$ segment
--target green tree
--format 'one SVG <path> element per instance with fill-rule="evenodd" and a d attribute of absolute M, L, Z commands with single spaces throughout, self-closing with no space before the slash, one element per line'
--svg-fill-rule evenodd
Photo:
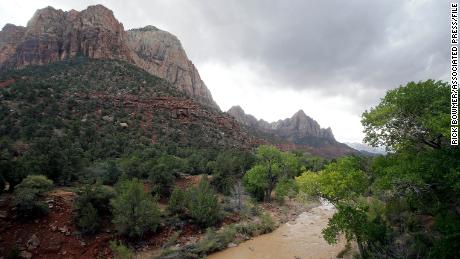
<path fill-rule="evenodd" d="M 76 213 L 75 220 L 76 224 L 84 234 L 93 234 L 99 231 L 101 224 L 101 218 L 111 214 L 110 200 L 115 197 L 115 192 L 112 188 L 108 186 L 104 186 L 98 183 L 92 185 L 85 185 L 78 191 L 78 195 L 75 200 L 75 205 Z"/>
<path fill-rule="evenodd" d="M 98 214 L 98 212 L 93 206 L 91 203 L 89 203 L 79 211 L 76 220 L 76 225 L 79 227 L 83 234 L 92 234 L 97 232 L 100 228 L 100 218 Z"/>
<path fill-rule="evenodd" d="M 366 231 L 367 227 L 371 224 L 367 216 L 367 209 L 359 199 L 363 196 L 369 187 L 369 182 L 368 177 L 365 172 L 361 170 L 363 166 L 360 159 L 356 157 L 346 157 L 340 159 L 336 162 L 328 165 L 322 170 L 317 173 L 309 172 L 305 172 L 300 176 L 296 178 L 297 184 L 301 190 L 313 196 L 325 198 L 336 206 L 338 211 L 329 221 L 328 227 L 323 230 L 324 238 L 330 243 L 335 243 L 339 234 L 344 234 L 348 241 L 356 240 L 361 254 L 365 258 L 365 250 L 364 245 L 368 238 Z"/>
<path fill-rule="evenodd" d="M 411 145 L 422 145 L 437 149 L 448 142 L 450 135 L 449 133 L 450 129 L 450 86 L 445 82 L 430 80 L 422 82 L 411 82 L 394 90 L 390 90 L 376 107 L 364 112 L 362 118 L 362 122 L 366 136 L 364 140 L 368 143 L 374 146 L 387 146 L 394 150 Z"/>
<path fill-rule="evenodd" d="M 251 154 L 247 152 L 234 152 L 226 151 L 218 154 L 215 161 L 208 163 L 208 167 L 210 167 L 213 176 L 212 181 L 213 186 L 215 186 L 218 191 L 226 195 L 229 195 L 237 182 L 237 180 L 241 178 L 245 171 L 246 171 L 250 168 L 253 159 Z"/>
<path fill-rule="evenodd" d="M 141 237 L 146 231 L 155 231 L 159 224 L 160 216 L 160 212 L 157 205 L 152 196 L 144 191 L 143 184 L 139 182 L 136 178 L 129 180 L 123 180 L 117 184 L 116 189 L 117 195 L 111 202 L 113 210 L 113 222 L 119 233 L 131 237 Z"/>
<path fill-rule="evenodd" d="M 221 209 L 217 195 L 214 192 L 209 184 L 208 180 L 204 176 L 197 187 L 191 187 L 188 191 L 188 210 L 191 217 L 195 222 L 201 226 L 207 227 L 212 226 L 219 220 L 220 216 Z"/>
<path fill-rule="evenodd" d="M 338 203 L 345 200 L 352 200 L 363 195 L 369 186 L 369 182 L 368 177 L 364 171 L 359 167 L 361 167 L 360 163 L 356 157 L 346 157 L 340 159 L 336 162 L 328 165 L 322 170 L 317 173 L 307 172 L 296 178 L 297 182 L 305 192 L 318 196 L 323 197 L 334 203 Z"/>
<path fill-rule="evenodd" d="M 253 194 L 259 200 L 271 201 L 271 195 L 278 181 L 282 179 L 290 179 L 297 174 L 300 169 L 300 165 L 295 155 L 290 153 L 283 153 L 273 146 L 261 145 L 256 152 L 256 164 L 248 171 L 246 173 L 243 178 L 243 182 L 246 190 Z"/>
<path fill-rule="evenodd" d="M 152 191 L 155 195 L 159 195 L 161 197 L 169 196 L 171 189 L 174 184 L 175 176 L 181 169 L 181 163 L 180 159 L 173 156 L 167 155 L 161 155 L 157 160 L 153 160 L 149 162 L 146 166 L 148 171 L 150 171 L 149 175 L 149 179 L 151 183 L 152 187 Z"/>
<path fill-rule="evenodd" d="M 187 205 L 187 196 L 186 192 L 181 189 L 176 187 L 173 191 L 168 202 L 168 210 L 173 214 L 181 214 L 185 212 Z"/>
<path fill-rule="evenodd" d="M 17 209 L 18 213 L 21 217 L 32 217 L 42 215 L 47 213 L 48 209 L 47 204 L 40 200 L 44 193 L 50 190 L 54 183 L 45 176 L 41 175 L 29 175 L 19 184 L 15 187 L 13 203 Z"/>

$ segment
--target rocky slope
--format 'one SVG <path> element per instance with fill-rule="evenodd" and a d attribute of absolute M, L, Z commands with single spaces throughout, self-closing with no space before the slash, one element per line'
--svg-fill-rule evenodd
<path fill-rule="evenodd" d="M 299 110 L 290 118 L 269 123 L 263 120 L 257 120 L 254 116 L 245 113 L 243 109 L 239 106 L 234 106 L 226 112 L 247 127 L 257 136 L 277 145 L 281 148 L 286 150 L 301 149 L 306 150 L 314 154 L 323 156 L 334 157 L 358 152 L 344 144 L 336 141 L 330 128 L 324 129 L 314 120 L 305 114 L 304 110 Z"/>
<path fill-rule="evenodd" d="M 84 56 L 96 59 L 112 59 L 123 60 L 135 65 L 158 77 L 165 79 L 186 94 L 203 104 L 218 109 L 217 105 L 214 101 L 209 90 L 201 79 L 197 70 L 193 64 L 188 58 L 180 42 L 174 35 L 151 26 L 140 29 L 125 31 L 123 25 L 114 16 L 112 11 L 101 5 L 94 5 L 80 12 L 73 10 L 67 12 L 49 7 L 38 10 L 25 27 L 7 24 L 0 33 L 0 69 L 21 68 L 31 64 L 46 64 L 78 56 Z"/>
<path fill-rule="evenodd" d="M 199 149 L 249 149 L 258 143 L 257 139 L 251 135 L 231 116 L 201 104 L 188 97 L 165 80 L 151 75 L 141 69 L 123 61 L 109 60 L 97 60 L 80 58 L 39 66 L 29 66 L 21 70 L 0 73 L 0 135 L 11 140 L 11 143 L 25 143 L 24 151 L 28 151 L 28 143 L 36 142 L 46 136 L 68 142 L 65 147 L 76 145 L 84 152 L 89 152 L 99 159 L 106 157 L 118 156 L 152 145 L 173 145 L 181 147 L 193 147 Z"/>

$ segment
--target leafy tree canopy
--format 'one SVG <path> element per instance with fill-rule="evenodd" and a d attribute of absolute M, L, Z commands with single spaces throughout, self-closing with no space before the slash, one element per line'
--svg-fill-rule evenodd
<path fill-rule="evenodd" d="M 411 82 L 406 85 L 389 91 L 377 106 L 363 113 L 363 117 L 362 122 L 366 136 L 364 141 L 374 146 L 386 146 L 394 150 L 397 150 L 406 146 L 416 144 L 438 149 L 449 140 L 449 133 L 450 87 L 446 82 L 430 80 L 422 82 Z"/>

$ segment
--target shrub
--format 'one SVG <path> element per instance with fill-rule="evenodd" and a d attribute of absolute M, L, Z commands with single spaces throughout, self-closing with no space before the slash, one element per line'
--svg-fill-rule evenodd
<path fill-rule="evenodd" d="M 181 189 L 176 187 L 173 191 L 169 200 L 168 205 L 168 209 L 170 213 L 175 214 L 179 214 L 184 213 L 186 208 L 187 204 L 186 192 Z"/>
<path fill-rule="evenodd" d="M 129 248 L 124 245 L 119 241 L 118 242 L 114 240 L 109 242 L 110 246 L 110 248 L 114 254 L 115 258 L 120 259 L 128 259 L 132 258 L 133 253 L 132 252 Z"/>
<path fill-rule="evenodd" d="M 152 185 L 152 194 L 155 195 L 159 195 L 160 197 L 164 197 L 169 195 L 172 187 L 174 183 L 174 178 L 173 174 L 169 171 L 161 169 L 161 167 L 155 167 L 153 171 L 149 174 L 149 179 Z"/>
<path fill-rule="evenodd" d="M 197 245 L 198 251 L 202 254 L 207 254 L 216 251 L 222 250 L 226 248 L 228 244 L 232 242 L 235 238 L 236 233 L 237 233 L 236 229 L 232 226 L 223 229 L 219 231 L 216 231 L 212 229 L 208 229 L 205 236 Z"/>
<path fill-rule="evenodd" d="M 102 181 L 103 184 L 112 185 L 116 183 L 120 177 L 122 173 L 122 172 L 118 167 L 115 161 L 111 160 L 108 160 L 108 161 L 95 164 L 91 166 L 84 169 L 82 173 L 85 178 L 91 182 L 91 179 L 94 183 L 94 180 L 98 180 Z"/>
<path fill-rule="evenodd" d="M 264 213 L 262 213 L 259 217 L 259 221 L 249 222 L 248 223 L 236 224 L 236 229 L 238 233 L 251 237 L 251 236 L 255 236 L 272 232 L 276 227 L 274 222 L 272 218 L 268 214 Z"/>
<path fill-rule="evenodd" d="M 116 188 L 117 194 L 116 198 L 111 201 L 111 203 L 113 210 L 113 222 L 120 234 L 129 236 L 130 237 L 141 237 L 146 231 L 155 231 L 159 224 L 160 216 L 160 212 L 157 205 L 152 196 L 144 191 L 143 184 L 139 182 L 136 178 L 129 180 L 124 180 L 117 184 Z"/>
<path fill-rule="evenodd" d="M 89 203 L 80 211 L 79 212 L 76 220 L 76 224 L 82 231 L 82 233 L 86 234 L 90 234 L 98 232 L 100 228 L 100 221 L 98 213 L 91 203 Z"/>
<path fill-rule="evenodd" d="M 189 189 L 188 194 L 189 199 L 188 206 L 188 210 L 192 219 L 201 226 L 205 227 L 214 225 L 219 219 L 220 213 L 220 206 L 218 198 L 214 192 L 211 188 L 206 178 L 202 178 L 201 182 L 200 182 L 198 187 L 193 187 Z"/>
<path fill-rule="evenodd" d="M 13 202 L 14 205 L 17 209 L 19 215 L 23 217 L 29 217 L 41 215 L 48 213 L 48 207 L 44 202 L 39 200 L 41 196 L 52 188 L 53 182 L 45 176 L 41 175 L 30 175 L 23 179 L 21 183 L 16 186 L 15 195 Z"/>
<path fill-rule="evenodd" d="M 274 222 L 270 215 L 265 213 L 262 213 L 260 216 L 260 220 L 261 220 L 257 227 L 259 234 L 263 234 L 272 232 L 276 227 Z"/>
<path fill-rule="evenodd" d="M 115 196 L 115 192 L 111 187 L 98 184 L 93 185 L 87 185 L 80 189 L 77 197 L 75 201 L 75 207 L 77 211 L 75 220 L 77 225 L 84 234 L 89 234 L 98 232 L 100 225 L 101 217 L 105 216 L 110 214 L 110 200 Z"/>

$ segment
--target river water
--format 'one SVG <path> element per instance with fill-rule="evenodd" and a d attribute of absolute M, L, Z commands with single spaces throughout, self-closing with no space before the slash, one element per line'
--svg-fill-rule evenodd
<path fill-rule="evenodd" d="M 259 236 L 242 243 L 237 246 L 210 255 L 206 258 L 213 259 L 255 259 L 259 258 L 264 259 L 279 259 L 288 258 L 292 259 L 321 258 L 336 258 L 336 256 L 345 246 L 345 241 L 341 240 L 337 245 L 330 245 L 323 239 L 321 231 L 327 226 L 328 219 L 334 214 L 335 210 L 333 206 L 325 202 L 321 205 L 299 215 L 295 221 L 284 224 L 272 233 Z"/>

